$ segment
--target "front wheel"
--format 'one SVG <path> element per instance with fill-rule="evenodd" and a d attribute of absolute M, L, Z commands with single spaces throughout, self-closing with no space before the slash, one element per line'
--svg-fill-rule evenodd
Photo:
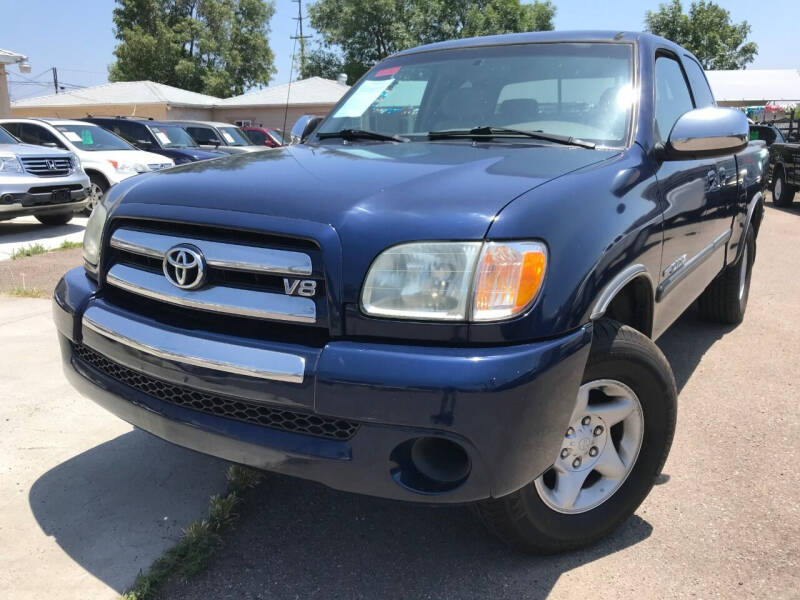
<path fill-rule="evenodd" d="M 532 553 L 547 554 L 571 550 L 593 543 L 608 534 L 632 514 L 648 494 L 667 457 L 674 433 L 677 405 L 676 383 L 668 362 L 652 341 L 634 329 L 609 320 L 596 322 L 591 351 L 570 421 L 552 467 L 530 484 L 507 496 L 478 503 L 475 508 L 481 519 L 493 533 L 512 546 Z"/>
<path fill-rule="evenodd" d="M 89 201 L 81 213 L 85 216 L 90 216 L 95 206 L 101 202 L 103 197 L 109 186 L 100 176 L 90 173 L 90 192 L 88 198 Z"/>
<path fill-rule="evenodd" d="M 74 216 L 74 212 L 68 212 L 64 213 L 58 213 L 52 214 L 36 215 L 36 219 L 45 225 L 55 226 L 67 224 Z"/>

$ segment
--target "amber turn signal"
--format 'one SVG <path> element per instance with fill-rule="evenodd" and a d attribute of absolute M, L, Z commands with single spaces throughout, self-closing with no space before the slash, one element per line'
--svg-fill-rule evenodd
<path fill-rule="evenodd" d="M 544 279 L 547 263 L 547 252 L 544 243 L 533 241 L 521 242 L 489 242 L 485 244 L 479 260 L 474 286 L 472 319 L 476 321 L 489 321 L 509 318 L 521 313 L 532 304 L 540 290 Z"/>

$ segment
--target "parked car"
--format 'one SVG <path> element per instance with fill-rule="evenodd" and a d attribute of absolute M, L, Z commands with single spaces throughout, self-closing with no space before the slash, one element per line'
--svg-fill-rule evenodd
<path fill-rule="evenodd" d="M 250 140 L 252 144 L 261 146 L 274 147 L 282 146 L 286 144 L 284 132 L 278 129 L 261 127 L 246 126 L 241 128 Z"/>
<path fill-rule="evenodd" d="M 136 119 L 128 117 L 90 117 L 82 120 L 97 124 L 121 137 L 138 149 L 162 155 L 172 159 L 176 165 L 217 158 L 228 155 L 221 151 L 204 149 L 180 126 L 168 121 L 157 121 L 150 119 Z"/>
<path fill-rule="evenodd" d="M 777 128 L 771 125 L 764 123 L 760 124 L 750 124 L 750 140 L 761 140 L 765 142 L 768 147 L 775 143 L 782 143 L 786 141 L 781 131 Z"/>
<path fill-rule="evenodd" d="M 67 376 L 76 388 L 128 422 L 177 444 L 235 461 L 374 496 L 427 503 L 471 503 L 489 529 L 512 545 L 534 552 L 558 552 L 588 544 L 606 535 L 632 514 L 649 492 L 667 457 L 676 423 L 676 384 L 670 365 L 654 342 L 695 299 L 705 320 L 734 324 L 744 318 L 761 217 L 766 150 L 762 141 L 749 142 L 747 118 L 737 110 L 718 108 L 700 64 L 685 48 L 651 34 L 591 31 L 528 33 L 451 41 L 400 52 L 372 67 L 302 144 L 150 174 L 112 190 L 93 215 L 84 242 L 85 266 L 68 272 L 55 291 L 55 315 Z"/>
<path fill-rule="evenodd" d="M 185 121 L 174 122 L 184 128 L 197 142 L 202 148 L 218 150 L 231 154 L 260 151 L 266 150 L 263 145 L 254 145 L 243 131 L 237 126 L 231 124 L 218 122 Z"/>
<path fill-rule="evenodd" d="M 42 224 L 57 225 L 68 223 L 77 211 L 81 211 L 87 206 L 90 182 L 76 155 L 67 151 L 22 143 L 0 126 L 0 221 L 33 214 Z"/>
<path fill-rule="evenodd" d="M 91 189 L 85 213 L 89 214 L 110 187 L 134 175 L 174 166 L 174 161 L 157 154 L 137 150 L 121 138 L 97 125 L 76 120 L 28 118 L 2 118 L 0 125 L 24 142 L 37 145 L 42 145 L 70 151 L 80 159 L 83 168 L 91 180 Z"/>
<path fill-rule="evenodd" d="M 774 204 L 785 207 L 790 206 L 794 200 L 795 193 L 800 187 L 800 143 L 780 143 L 776 142 L 769 147 L 769 178 L 771 185 L 772 196 Z"/>

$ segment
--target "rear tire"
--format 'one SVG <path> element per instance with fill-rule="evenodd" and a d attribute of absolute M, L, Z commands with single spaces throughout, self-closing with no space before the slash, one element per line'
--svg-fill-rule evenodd
<path fill-rule="evenodd" d="M 571 550 L 591 544 L 607 535 L 632 515 L 650 491 L 666 460 L 674 434 L 677 406 L 677 390 L 672 370 L 658 347 L 639 331 L 604 318 L 595 324 L 594 337 L 581 388 L 597 394 L 582 401 L 580 391 L 563 446 L 551 469 L 518 491 L 501 498 L 482 501 L 473 508 L 490 531 L 512 547 L 535 554 L 549 554 Z M 615 406 L 624 399 L 615 390 L 631 394 L 633 411 L 604 432 L 603 423 L 613 424 L 612 414 L 623 414 Z M 608 476 L 608 460 L 603 459 L 611 449 L 621 465 L 615 479 Z M 638 447 L 625 446 L 629 420 L 635 433 L 639 422 Z M 582 439 L 581 425 L 589 426 L 585 446 Z M 583 481 L 572 486 L 574 496 L 568 492 L 571 484 L 562 482 Z M 609 396 L 599 391 L 607 383 Z M 598 444 L 587 451 L 579 455 L 589 444 Z M 602 444 L 594 441 L 605 435 Z M 582 479 L 572 479 L 578 473 Z"/>
<path fill-rule="evenodd" d="M 699 313 L 702 318 L 709 321 L 734 325 L 739 323 L 743 320 L 749 296 L 749 290 L 753 264 L 756 253 L 756 242 L 752 223 L 748 230 L 743 251 L 736 263 L 728 267 L 710 283 L 698 300 Z"/>
<path fill-rule="evenodd" d="M 55 226 L 67 224 L 73 218 L 74 214 L 72 211 L 67 213 L 60 213 L 40 215 L 36 215 L 36 219 L 44 225 Z"/>
<path fill-rule="evenodd" d="M 795 192 L 795 188 L 787 183 L 785 177 L 785 172 L 781 167 L 774 179 L 772 187 L 772 193 L 773 203 L 778 206 L 787 207 L 791 205 L 793 201 Z"/>

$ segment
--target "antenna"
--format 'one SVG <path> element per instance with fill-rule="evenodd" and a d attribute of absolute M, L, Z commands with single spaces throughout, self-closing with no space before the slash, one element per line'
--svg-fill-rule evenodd
<path fill-rule="evenodd" d="M 309 39 L 313 36 L 307 35 L 303 35 L 303 22 L 304 18 L 302 11 L 302 0 L 291 0 L 298 3 L 298 16 L 293 19 L 298 21 L 299 29 L 299 34 L 296 36 L 292 36 L 290 39 L 299 40 L 300 48 L 300 77 L 304 76 L 305 72 L 305 39 Z"/>

